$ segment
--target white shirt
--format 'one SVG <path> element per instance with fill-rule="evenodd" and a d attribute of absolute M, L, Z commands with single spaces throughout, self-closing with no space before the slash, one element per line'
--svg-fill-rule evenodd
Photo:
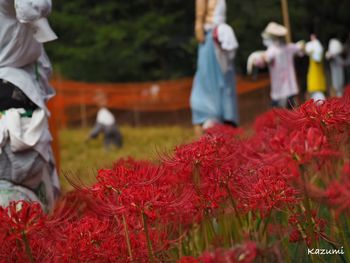
<path fill-rule="evenodd" d="M 310 42 L 306 43 L 305 50 L 308 55 L 315 61 L 317 62 L 321 62 L 323 57 L 323 51 L 324 53 L 323 47 L 319 40 L 315 39 L 316 40 L 308 41 Z"/>
<path fill-rule="evenodd" d="M 97 114 L 97 120 L 96 118 L 97 123 L 99 123 L 103 125 L 110 126 L 115 124 L 115 119 L 113 115 L 107 108 L 104 107 L 100 109 Z"/>

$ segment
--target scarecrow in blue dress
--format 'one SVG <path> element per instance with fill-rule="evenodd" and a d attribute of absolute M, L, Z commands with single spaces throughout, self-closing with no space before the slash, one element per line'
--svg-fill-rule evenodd
<path fill-rule="evenodd" d="M 230 124 L 234 126 L 238 125 L 239 120 L 233 60 L 238 47 L 238 43 L 233 30 L 230 26 L 225 23 L 226 19 L 226 0 L 196 0 L 196 11 L 195 32 L 196 38 L 199 43 L 197 66 L 197 70 L 194 80 L 190 99 L 190 103 L 192 112 L 192 122 L 195 127 L 197 135 L 201 133 L 204 126 L 209 126 L 205 123 L 223 123 Z"/>

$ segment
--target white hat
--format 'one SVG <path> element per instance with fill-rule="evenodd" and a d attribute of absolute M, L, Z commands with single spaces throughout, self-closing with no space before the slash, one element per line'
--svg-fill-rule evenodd
<path fill-rule="evenodd" d="M 327 52 L 329 57 L 333 57 L 338 55 L 342 53 L 343 49 L 343 46 L 341 42 L 337 39 L 333 38 L 334 39 L 330 39 L 329 43 L 328 50 Z"/>
<path fill-rule="evenodd" d="M 56 38 L 57 40 L 57 36 L 55 33 L 51 28 L 46 18 L 41 18 L 33 22 L 31 22 L 32 27 L 34 31 L 34 37 L 38 42 L 43 43 L 55 40 Z"/>
<path fill-rule="evenodd" d="M 279 37 L 283 37 L 287 35 L 288 31 L 286 27 L 277 23 L 273 22 L 270 22 L 262 33 L 262 37 L 266 37 L 270 35 Z"/>

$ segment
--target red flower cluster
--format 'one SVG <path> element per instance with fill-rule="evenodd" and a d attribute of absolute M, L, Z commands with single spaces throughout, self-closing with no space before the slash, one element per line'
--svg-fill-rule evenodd
<path fill-rule="evenodd" d="M 197 258 L 193 257 L 182 257 L 178 263 L 248 263 L 253 262 L 256 258 L 258 254 L 258 250 L 256 244 L 252 242 L 248 242 L 244 244 L 227 250 L 222 249 L 218 249 L 212 252 L 204 252 L 201 256 Z"/>
<path fill-rule="evenodd" d="M 312 242 L 317 242 L 321 238 L 328 240 L 328 239 L 325 233 L 325 229 L 327 224 L 326 220 L 318 217 L 316 211 L 312 210 L 313 211 L 306 211 L 303 213 L 296 213 L 289 217 L 289 223 L 292 228 L 289 239 L 290 243 L 291 242 L 305 241 L 308 246 L 311 246 Z"/>
<path fill-rule="evenodd" d="M 266 236 L 272 224 L 284 227 L 291 226 L 290 242 L 304 241 L 308 244 L 320 238 L 326 239 L 326 221 L 315 215 L 311 189 L 318 189 L 340 213 L 349 209 L 350 192 L 349 167 L 338 182 L 339 165 L 342 159 L 349 156 L 350 106 L 350 95 L 340 99 L 332 99 L 317 105 L 311 101 L 292 111 L 273 110 L 259 117 L 254 124 L 254 133 L 222 126 L 211 129 L 199 140 L 189 144 L 178 146 L 172 155 L 161 155 L 159 163 L 127 159 L 116 162 L 112 168 L 99 170 L 96 183 L 90 187 L 75 185 L 78 190 L 63 197 L 51 215 L 45 215 L 38 204 L 13 203 L 7 208 L 0 208 L 0 239 L 4 241 L 0 247 L 0 261 L 7 262 L 148 262 L 176 261 L 181 255 L 198 255 L 204 250 L 213 249 L 199 257 L 185 257 L 179 262 L 250 262 L 258 255 L 255 243 L 250 242 L 228 250 L 216 249 L 215 240 L 228 246 L 246 239 L 265 243 L 258 248 L 272 246 Z M 283 231 L 274 231 L 275 238 L 285 239 Z"/>
<path fill-rule="evenodd" d="M 338 217 L 341 213 L 346 212 L 350 212 L 350 164 L 346 163 L 344 166 L 340 180 L 334 180 L 329 186 L 326 193 L 330 205 L 336 207 Z"/>

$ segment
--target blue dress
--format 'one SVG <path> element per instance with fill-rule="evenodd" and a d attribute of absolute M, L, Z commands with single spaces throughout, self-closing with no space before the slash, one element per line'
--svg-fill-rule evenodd
<path fill-rule="evenodd" d="M 195 75 L 190 99 L 190 103 L 192 112 L 192 123 L 195 125 L 200 125 L 209 119 L 215 119 L 222 122 L 230 122 L 235 124 L 239 123 L 235 79 L 233 66 L 224 73 L 221 68 L 216 55 L 214 39 L 213 40 L 212 31 L 208 31 L 206 34 L 206 39 L 204 43 L 199 45 L 197 65 L 197 71 Z"/>

